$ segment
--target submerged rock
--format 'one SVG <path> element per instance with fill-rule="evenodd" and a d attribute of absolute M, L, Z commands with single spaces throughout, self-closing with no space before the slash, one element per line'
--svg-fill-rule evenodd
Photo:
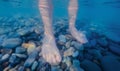
<path fill-rule="evenodd" d="M 36 47 L 35 43 L 31 42 L 27 43 L 23 43 L 22 46 L 23 47 L 27 49 L 27 53 L 29 54 L 33 52 L 34 51 Z"/>
<path fill-rule="evenodd" d="M 19 38 L 11 38 L 4 40 L 2 44 L 3 47 L 8 48 L 14 48 L 18 46 L 22 43 L 22 40 Z"/>
<path fill-rule="evenodd" d="M 25 62 L 24 65 L 26 67 L 30 67 L 35 60 L 38 55 L 39 57 L 39 51 L 38 50 L 34 50 L 29 56 Z"/>
<path fill-rule="evenodd" d="M 6 54 L 2 56 L 0 60 L 0 62 L 3 62 L 9 59 L 10 55 L 11 54 Z"/>
<path fill-rule="evenodd" d="M 101 38 L 96 41 L 101 45 L 101 46 L 106 47 L 108 44 L 107 40 L 105 38 Z"/>
<path fill-rule="evenodd" d="M 81 67 L 86 71 L 102 71 L 100 67 L 96 64 L 88 60 L 83 60 L 85 61 L 81 62 Z M 107 70 L 105 71 L 110 71 L 108 70 Z"/>
<path fill-rule="evenodd" d="M 70 56 L 74 53 L 75 49 L 72 47 L 71 47 L 64 52 L 64 57 Z"/>
<path fill-rule="evenodd" d="M 18 69 L 18 71 L 24 71 L 26 69 L 22 66 L 21 65 Z"/>
<path fill-rule="evenodd" d="M 120 45 L 113 43 L 112 42 L 109 46 L 110 51 L 111 51 L 116 54 L 119 55 L 120 55 Z"/>
<path fill-rule="evenodd" d="M 101 65 L 103 69 L 103 71 L 120 71 L 120 61 L 118 61 L 118 59 L 113 56 L 107 56 L 103 57 L 100 61 L 101 61 Z"/>
<path fill-rule="evenodd" d="M 65 43 L 66 41 L 66 37 L 63 35 L 61 35 L 58 37 L 60 41 L 61 42 Z"/>
<path fill-rule="evenodd" d="M 32 66 L 31 65 L 31 70 L 34 71 L 35 71 L 38 65 L 38 62 L 36 61 L 35 60 Z"/>
<path fill-rule="evenodd" d="M 20 53 L 18 54 L 25 53 L 27 51 L 26 48 L 21 47 L 17 47 L 15 51 L 15 53 Z"/>

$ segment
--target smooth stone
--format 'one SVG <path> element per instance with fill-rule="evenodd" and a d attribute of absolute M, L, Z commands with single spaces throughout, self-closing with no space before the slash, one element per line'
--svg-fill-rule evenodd
<path fill-rule="evenodd" d="M 73 57 L 75 58 L 76 57 L 79 55 L 79 51 L 75 51 L 72 56 Z"/>
<path fill-rule="evenodd" d="M 110 43 L 109 47 L 110 51 L 118 55 L 120 55 L 120 45 L 114 43 Z"/>
<path fill-rule="evenodd" d="M 69 41 L 67 42 L 66 42 L 65 46 L 66 48 L 70 48 L 71 44 L 71 42 Z"/>
<path fill-rule="evenodd" d="M 13 50 L 11 49 L 1 49 L 1 53 L 4 54 L 11 54 Z"/>
<path fill-rule="evenodd" d="M 67 67 L 70 67 L 72 64 L 71 59 L 69 57 L 65 57 L 67 58 L 64 58 L 63 62 L 66 63 Z"/>
<path fill-rule="evenodd" d="M 36 44 L 32 42 L 28 42 L 30 43 L 23 43 L 22 46 L 23 47 L 27 49 L 27 53 L 29 54 L 33 52 L 35 50 L 36 46 Z"/>
<path fill-rule="evenodd" d="M 26 52 L 27 51 L 26 48 L 21 47 L 17 47 L 15 51 L 15 53 L 17 53 L 21 54 Z"/>
<path fill-rule="evenodd" d="M 25 62 L 24 65 L 26 67 L 30 67 L 35 60 L 38 55 L 39 57 L 39 50 L 34 50 L 29 56 Z"/>
<path fill-rule="evenodd" d="M 60 41 L 61 42 L 65 43 L 67 41 L 65 36 L 63 35 L 61 35 L 58 37 Z"/>
<path fill-rule="evenodd" d="M 75 50 L 73 47 L 71 47 L 65 51 L 64 52 L 64 57 L 70 56 L 73 55 L 73 54 Z"/>
<path fill-rule="evenodd" d="M 78 42 L 74 41 L 72 41 L 71 44 L 72 46 L 81 51 L 85 50 L 84 49 L 84 46 Z"/>
<path fill-rule="evenodd" d="M 59 68 L 56 66 L 52 66 L 51 69 L 51 71 L 59 71 Z"/>
<path fill-rule="evenodd" d="M 18 54 L 14 53 L 11 55 L 14 55 L 20 58 L 27 58 L 27 55 L 23 54 Z"/>
<path fill-rule="evenodd" d="M 84 53 L 84 58 L 89 60 L 93 60 L 94 56 L 90 55 L 92 54 L 87 53 L 85 55 Z"/>
<path fill-rule="evenodd" d="M 68 71 L 85 71 L 83 69 L 79 67 L 71 66 Z"/>
<path fill-rule="evenodd" d="M 112 56 L 106 56 L 104 57 L 100 60 L 103 71 L 120 71 L 120 62 L 116 57 Z"/>
<path fill-rule="evenodd" d="M 30 33 L 30 29 L 26 28 L 21 28 L 23 29 L 18 29 L 17 32 L 18 35 L 23 36 L 24 36 Z"/>
<path fill-rule="evenodd" d="M 106 47 L 108 44 L 107 40 L 104 38 L 99 38 L 101 39 L 97 39 L 97 41 L 101 46 Z"/>
<path fill-rule="evenodd" d="M 67 68 L 67 64 L 63 62 L 60 64 L 60 68 L 63 70 L 65 70 Z"/>
<path fill-rule="evenodd" d="M 94 47 L 98 44 L 97 43 L 96 39 L 92 39 L 91 41 L 90 39 L 90 44 L 93 48 Z"/>
<path fill-rule="evenodd" d="M 95 56 L 93 57 L 99 59 L 103 57 L 100 50 L 94 49 L 90 49 L 92 50 L 88 50 L 88 53 L 92 55 L 93 56 Z"/>
<path fill-rule="evenodd" d="M 0 62 L 2 62 L 8 60 L 10 56 L 10 54 L 6 54 L 1 57 Z"/>
<path fill-rule="evenodd" d="M 88 60 L 85 60 L 81 62 L 81 67 L 86 71 L 102 71 L 100 67 L 96 64 Z"/>
<path fill-rule="evenodd" d="M 80 61 L 76 59 L 74 59 L 73 62 L 73 66 L 75 70 L 76 71 L 84 71 L 80 66 Z"/>
<path fill-rule="evenodd" d="M 26 69 L 22 66 L 21 65 L 18 69 L 18 71 L 24 71 Z"/>
<path fill-rule="evenodd" d="M 73 66 L 78 67 L 80 66 L 80 61 L 76 59 L 74 59 L 73 62 Z"/>
<path fill-rule="evenodd" d="M 11 38 L 4 40 L 4 42 L 2 44 L 3 47 L 8 48 L 14 48 L 18 46 L 22 43 L 22 40 L 19 38 Z"/>
<path fill-rule="evenodd" d="M 12 66 L 14 66 L 19 63 L 20 63 L 20 59 L 15 55 L 11 55 L 10 60 L 9 58 L 10 66 L 14 67 Z"/>
<path fill-rule="evenodd" d="M 35 71 L 36 67 L 37 69 L 38 63 L 39 62 L 35 61 L 34 62 L 31 67 L 31 70 L 34 71 Z"/>

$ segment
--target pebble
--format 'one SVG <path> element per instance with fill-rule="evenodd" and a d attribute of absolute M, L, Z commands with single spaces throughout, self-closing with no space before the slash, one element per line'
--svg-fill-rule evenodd
<path fill-rule="evenodd" d="M 14 67 L 16 64 L 20 63 L 20 59 L 15 55 L 11 55 L 9 60 L 10 64 L 10 66 Z"/>
<path fill-rule="evenodd" d="M 72 55 L 73 58 L 74 56 L 74 58 L 78 56 L 79 55 L 79 51 L 76 50 Z"/>
<path fill-rule="evenodd" d="M 35 71 L 36 67 L 37 69 L 38 63 L 39 62 L 35 61 L 34 62 L 31 67 L 31 70 L 34 71 Z"/>
<path fill-rule="evenodd" d="M 21 65 L 18 69 L 18 71 L 24 71 L 26 69 L 22 66 Z"/>
<path fill-rule="evenodd" d="M 29 54 L 33 52 L 34 51 L 36 47 L 35 43 L 31 42 L 27 43 L 23 43 L 22 46 L 23 47 L 27 49 L 27 53 Z"/>
<path fill-rule="evenodd" d="M 11 54 L 13 50 L 11 49 L 6 49 L 8 48 L 4 49 L 1 49 L 1 53 L 4 54 Z"/>
<path fill-rule="evenodd" d="M 1 57 L 0 62 L 2 62 L 8 60 L 10 56 L 10 54 L 6 54 Z"/>
<path fill-rule="evenodd" d="M 105 38 L 101 38 L 97 40 L 98 44 L 99 44 L 104 47 L 106 47 L 108 44 L 107 40 Z"/>
<path fill-rule="evenodd" d="M 80 51 L 83 51 L 84 50 L 84 46 L 78 42 L 74 41 L 73 42 L 72 40 L 71 45 Z"/>
<path fill-rule="evenodd" d="M 109 46 L 110 51 L 111 51 L 116 54 L 119 55 L 120 55 L 120 45 L 113 43 L 112 42 Z"/>
<path fill-rule="evenodd" d="M 18 54 L 14 53 L 11 55 L 14 55 L 20 58 L 25 58 L 23 59 L 27 58 L 27 55 L 23 54 Z"/>
<path fill-rule="evenodd" d="M 104 57 L 100 60 L 103 71 L 120 71 L 120 61 L 117 60 L 119 59 L 113 56 L 106 56 Z"/>
<path fill-rule="evenodd" d="M 90 39 L 90 43 L 92 47 L 94 47 L 98 44 L 97 43 L 96 39 L 92 39 L 91 41 Z"/>
<path fill-rule="evenodd" d="M 24 65 L 26 67 L 30 67 L 35 60 L 38 55 L 39 57 L 39 51 L 38 50 L 34 50 L 29 56 L 25 62 Z"/>
<path fill-rule="evenodd" d="M 26 52 L 27 51 L 26 48 L 21 47 L 17 47 L 15 51 L 15 53 L 21 54 Z"/>
<path fill-rule="evenodd" d="M 2 44 L 3 47 L 8 48 L 14 48 L 20 45 L 21 45 L 22 41 L 20 38 L 11 38 L 4 40 Z"/>
<path fill-rule="evenodd" d="M 73 55 L 73 54 L 75 50 L 73 47 L 71 47 L 64 52 L 64 57 L 70 56 Z"/>
<path fill-rule="evenodd" d="M 81 67 L 86 71 L 102 71 L 100 67 L 96 64 L 92 62 L 89 60 L 85 60 L 81 62 Z M 105 70 L 108 71 L 110 70 Z"/>
<path fill-rule="evenodd" d="M 67 67 L 70 67 L 72 64 L 71 59 L 69 57 L 65 57 L 67 58 L 64 58 L 63 62 L 66 63 Z"/>
<path fill-rule="evenodd" d="M 61 42 L 65 43 L 67 41 L 65 36 L 63 35 L 61 35 L 58 37 L 60 41 Z"/>

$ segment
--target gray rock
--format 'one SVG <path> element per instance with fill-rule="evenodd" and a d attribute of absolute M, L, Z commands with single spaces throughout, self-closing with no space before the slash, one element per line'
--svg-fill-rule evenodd
<path fill-rule="evenodd" d="M 0 60 L 1 62 L 4 61 L 8 60 L 10 56 L 10 54 L 6 54 L 2 56 Z"/>
<path fill-rule="evenodd" d="M 19 38 L 11 38 L 4 40 L 2 44 L 3 47 L 8 48 L 14 48 L 18 46 L 22 43 L 22 40 Z"/>
<path fill-rule="evenodd" d="M 73 47 L 71 47 L 64 52 L 64 57 L 70 56 L 73 55 L 73 54 L 75 50 Z"/>
<path fill-rule="evenodd" d="M 102 71 L 100 67 L 96 64 L 88 60 L 83 60 L 85 61 L 81 62 L 81 67 L 86 71 Z M 106 71 L 107 71 L 107 70 L 106 69 Z M 108 69 L 108 71 L 109 71 L 109 70 Z"/>
<path fill-rule="evenodd" d="M 58 37 L 60 41 L 61 42 L 65 43 L 66 41 L 66 37 L 63 35 L 61 35 Z"/>
<path fill-rule="evenodd" d="M 14 53 L 11 55 L 14 55 L 20 58 L 25 58 L 23 59 L 27 58 L 27 55 L 23 54 L 18 54 Z"/>
<path fill-rule="evenodd" d="M 20 59 L 15 55 L 11 55 L 10 60 L 9 58 L 10 66 L 14 66 L 19 63 L 20 63 Z"/>
<path fill-rule="evenodd" d="M 120 45 L 114 43 L 110 43 L 109 47 L 110 51 L 118 55 L 120 55 Z"/>
<path fill-rule="evenodd" d="M 26 67 L 30 67 L 35 60 L 38 55 L 39 57 L 39 51 L 38 50 L 34 50 L 29 56 L 25 62 L 24 65 Z"/>
<path fill-rule="evenodd" d="M 104 47 L 108 45 L 108 43 L 106 39 L 105 38 L 101 38 L 97 40 L 97 41 L 100 45 Z"/>
<path fill-rule="evenodd" d="M 92 39 L 91 41 L 90 39 L 90 43 L 92 47 L 94 47 L 98 44 L 97 43 L 96 39 Z"/>
<path fill-rule="evenodd" d="M 21 53 L 19 54 L 24 53 L 27 51 L 26 48 L 21 47 L 17 47 L 15 51 L 15 53 Z"/>
<path fill-rule="evenodd" d="M 116 57 L 112 56 L 107 56 L 103 57 L 100 61 L 101 61 L 101 64 L 103 71 L 120 71 L 120 61 L 118 61 L 118 59 Z"/>
<path fill-rule="evenodd" d="M 72 54 L 72 58 L 73 56 L 74 58 L 78 56 L 80 54 L 78 53 L 80 52 L 76 51 Z"/>
<path fill-rule="evenodd" d="M 11 54 L 13 50 L 11 49 L 1 49 L 1 53 L 4 54 Z"/>
<path fill-rule="evenodd" d="M 18 69 L 18 71 L 24 71 L 26 69 L 22 66 L 21 65 Z"/>
<path fill-rule="evenodd" d="M 59 71 L 59 68 L 56 66 L 52 66 L 51 69 L 51 71 Z"/>
<path fill-rule="evenodd" d="M 35 71 L 36 67 L 37 69 L 38 63 L 39 62 L 35 61 L 34 62 L 31 67 L 31 70 L 34 71 Z"/>
<path fill-rule="evenodd" d="M 72 41 L 71 44 L 72 46 L 81 51 L 85 50 L 84 49 L 84 46 L 78 42 L 74 41 Z"/>

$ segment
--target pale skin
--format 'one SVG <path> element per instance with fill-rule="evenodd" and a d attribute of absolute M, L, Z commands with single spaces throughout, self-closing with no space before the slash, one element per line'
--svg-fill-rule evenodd
<path fill-rule="evenodd" d="M 42 48 L 41 54 L 42 52 L 42 56 L 46 61 L 46 62 L 50 63 L 52 65 L 56 65 L 60 63 L 62 59 L 59 51 L 56 45 L 55 38 L 53 33 L 52 24 L 52 9 L 53 9 L 52 5 L 52 1 L 50 0 L 39 0 L 39 8 L 43 22 L 44 26 L 44 32 L 45 30 L 44 35 L 45 35 L 43 41 L 44 39 L 43 43 Z M 83 44 L 83 43 L 87 43 L 88 42 L 85 35 L 81 32 L 78 32 L 76 28 L 75 29 L 75 24 L 78 8 L 78 0 L 69 0 L 68 12 L 69 16 L 69 30 L 72 36 L 79 42 Z"/>

